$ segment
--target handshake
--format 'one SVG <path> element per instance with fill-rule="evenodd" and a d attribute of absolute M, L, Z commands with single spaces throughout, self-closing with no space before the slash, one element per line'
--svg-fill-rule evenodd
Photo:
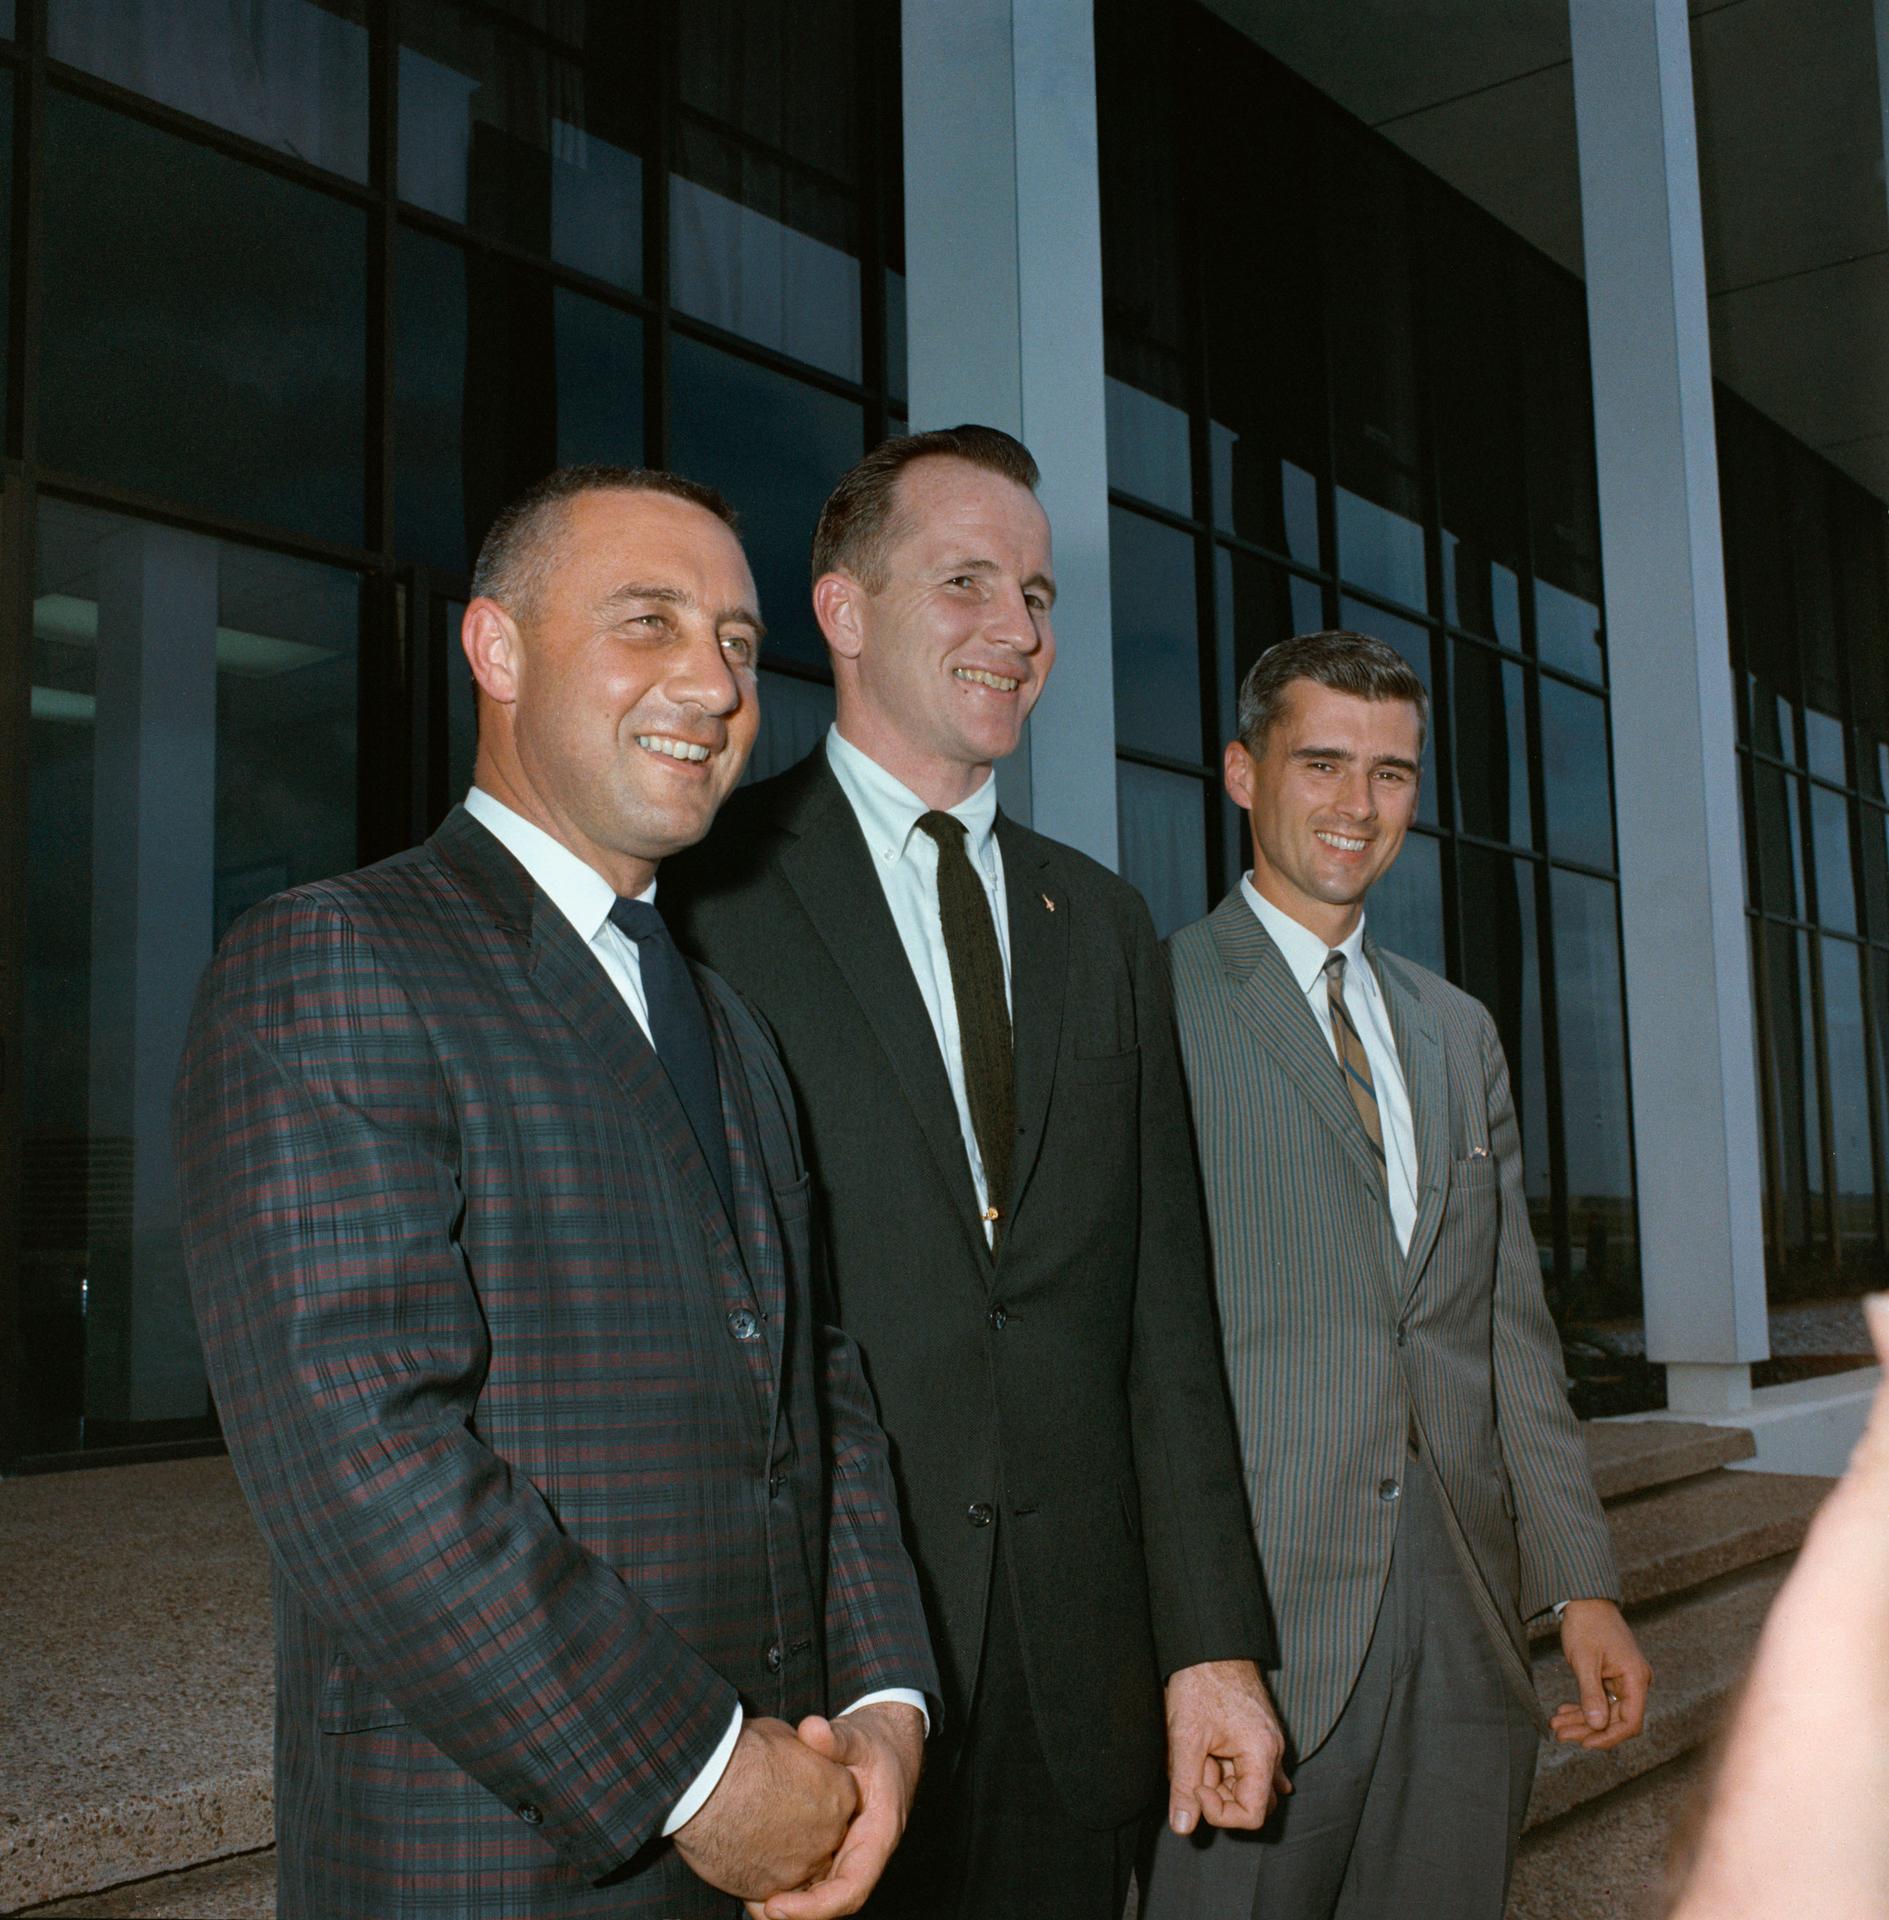
<path fill-rule="evenodd" d="M 727 1768 L 709 1799 L 673 1836 L 678 1852 L 700 1879 L 743 1900 L 752 1920 L 827 1920 L 856 1912 L 868 1898 L 902 1836 L 921 1770 L 924 1726 L 917 1709 L 898 1702 L 875 1702 L 832 1720 L 812 1715 L 793 1728 L 778 1719 L 745 1719 Z"/>

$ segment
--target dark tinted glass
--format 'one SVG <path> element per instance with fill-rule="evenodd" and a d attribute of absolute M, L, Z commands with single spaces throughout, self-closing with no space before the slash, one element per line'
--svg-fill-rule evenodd
<path fill-rule="evenodd" d="M 1797 684 L 1787 505 L 1781 485 L 1776 430 L 1720 388 L 1720 462 L 1728 610 L 1733 639 L 1745 676 L 1747 738 L 1752 746 L 1772 756 L 1795 760 L 1798 755 L 1791 706 Z"/>
<path fill-rule="evenodd" d="M 1771 1176 L 1767 1184 L 1773 1230 L 1789 1254 L 1802 1252 L 1812 1241 L 1813 1224 L 1810 1196 L 1822 1188 L 1820 1127 L 1817 1119 L 1814 1047 L 1807 1053 L 1804 1041 L 1813 1031 L 1806 947 L 1795 930 L 1773 923 L 1763 923 L 1766 1014 L 1762 1027 L 1768 1058 L 1771 1099 Z"/>
<path fill-rule="evenodd" d="M 1801 863 L 1802 840 L 1800 827 L 1801 779 L 1762 763 L 1753 763 L 1752 776 L 1757 813 L 1756 837 L 1760 874 L 1760 903 L 1765 910 L 1794 918 L 1804 918 L 1805 902 Z"/>
<path fill-rule="evenodd" d="M 15 31 L 15 0 L 0 0 L 0 35 L 11 37 Z"/>
<path fill-rule="evenodd" d="M 1585 1317 L 1639 1311 L 1639 1284 L 1615 889 L 1610 883 L 1559 870 L 1551 875 L 1569 1228 L 1575 1256 L 1575 1281 Z"/>
<path fill-rule="evenodd" d="M 41 454 L 48 466 L 230 515 L 351 544 L 363 537 L 366 217 L 353 208 L 54 90 L 47 100 L 45 141 L 44 322 L 40 385 Z"/>
<path fill-rule="evenodd" d="M 1865 804 L 1860 810 L 1860 837 L 1867 931 L 1873 940 L 1889 940 L 1889 838 L 1889 815 Z"/>
<path fill-rule="evenodd" d="M 1835 1173 L 1834 1218 L 1839 1249 L 1854 1249 L 1875 1244 L 1875 1157 L 1871 1137 L 1869 1067 L 1862 1004 L 1862 964 L 1860 948 L 1845 941 L 1825 939 L 1821 942 L 1825 1026 L 1830 1079 L 1831 1142 Z"/>
<path fill-rule="evenodd" d="M 1543 675 L 1540 679 L 1540 704 L 1549 851 L 1557 857 L 1607 869 L 1614 865 L 1606 707 L 1601 699 Z"/>
<path fill-rule="evenodd" d="M 1548 1101 L 1544 1056 L 1542 999 L 1537 947 L 1535 869 L 1530 863 L 1466 845 L 1457 854 L 1457 884 L 1461 918 L 1462 987 L 1488 1008 L 1496 1023 L 1510 1071 L 1512 1093 L 1523 1136 L 1525 1183 L 1532 1201 L 1545 1201 L 1549 1190 Z M 1545 1239 L 1546 1219 L 1537 1221 Z"/>
<path fill-rule="evenodd" d="M 1849 828 L 1849 804 L 1841 794 L 1813 784 L 1810 790 L 1812 834 L 1816 866 L 1818 920 L 1823 926 L 1853 933 L 1857 927 Z"/>
<path fill-rule="evenodd" d="M 1430 836 L 1411 832 L 1393 866 L 1378 882 L 1368 897 L 1367 920 L 1375 942 L 1440 974 L 1445 971 L 1444 912 L 1440 843 Z"/>
<path fill-rule="evenodd" d="M 1848 668 L 1853 709 L 1856 779 L 1863 792 L 1889 799 L 1889 599 L 1885 596 L 1883 567 L 1885 536 L 1889 534 L 1879 504 L 1859 489 L 1842 489 L 1836 493 L 1838 594 L 1844 658 Z"/>
<path fill-rule="evenodd" d="M 1787 535 L 1791 563 L 1792 627 L 1799 667 L 1806 762 L 1810 772 L 1840 784 L 1847 778 L 1833 557 L 1829 472 L 1808 450 L 1791 443 L 1786 463 Z"/>
<path fill-rule="evenodd" d="M 1231 685 L 1223 695 L 1222 732 L 1231 738 L 1235 725 L 1234 701 L 1228 696 L 1263 652 L 1283 639 L 1322 630 L 1325 625 L 1322 589 L 1318 583 L 1242 553 L 1220 548 L 1215 555 L 1221 636 L 1232 636 Z"/>
<path fill-rule="evenodd" d="M 827 656 L 809 605 L 808 552 L 817 515 L 833 485 L 863 454 L 863 412 L 858 405 L 787 379 L 705 345 L 678 336 L 671 344 L 671 464 L 677 471 L 720 488 L 741 512 L 743 537 L 769 630 L 765 651 L 824 666 Z"/>
<path fill-rule="evenodd" d="M 1110 567 L 1117 744 L 1198 764 L 1203 758 L 1199 630 L 1193 537 L 1117 507 L 1110 514 Z"/>
<path fill-rule="evenodd" d="M 10 352 L 10 290 L 13 120 L 12 116 L 13 86 L 11 68 L 0 69 L 0 450 L 9 443 L 8 403 Z M 0 30 L 11 31 L 11 17 L 9 12 L 0 21 Z"/>
<path fill-rule="evenodd" d="M 47 48 L 52 57 L 274 149 L 360 181 L 367 176 L 369 63 L 365 0 L 272 0 L 268 6 L 234 5 L 215 0 L 56 0 L 46 11 Z"/>
<path fill-rule="evenodd" d="M 1202 916 L 1208 908 L 1203 811 L 1208 789 L 1201 779 L 1125 761 L 1117 761 L 1119 872 L 1142 891 L 1161 937 Z"/>
<path fill-rule="evenodd" d="M 1339 614 L 1341 627 L 1376 637 L 1393 647 L 1413 669 L 1432 697 L 1431 723 L 1426 733 L 1421 763 L 1422 776 L 1416 819 L 1430 824 L 1438 820 L 1440 804 L 1435 771 L 1435 739 L 1441 719 L 1432 672 L 1432 636 L 1428 629 L 1358 601 L 1341 600 Z"/>
<path fill-rule="evenodd" d="M 557 7 L 558 27 L 572 38 L 562 50 L 504 28 L 480 13 L 442 0 L 403 0 L 400 13 L 398 172 L 402 199 L 627 289 L 641 287 L 643 190 L 640 130 L 651 114 L 651 42 L 642 6 L 631 0 L 585 9 Z"/>
<path fill-rule="evenodd" d="M 456 573 L 468 572 L 487 527 L 505 501 L 554 466 L 584 460 L 637 465 L 643 457 L 643 326 L 640 319 L 554 285 L 547 276 L 405 230 L 396 247 L 395 409 L 396 544 L 402 556 Z"/>
<path fill-rule="evenodd" d="M 743 779 L 752 781 L 767 778 L 798 763 L 822 741 L 835 716 L 835 694 L 830 684 L 764 671 L 759 675 L 761 728 Z"/>
<path fill-rule="evenodd" d="M 1458 825 L 1463 831 L 1525 847 L 1532 843 L 1532 828 L 1523 667 L 1462 640 L 1453 646 L 1452 710 L 1455 730 L 1453 755 L 1459 813 Z"/>

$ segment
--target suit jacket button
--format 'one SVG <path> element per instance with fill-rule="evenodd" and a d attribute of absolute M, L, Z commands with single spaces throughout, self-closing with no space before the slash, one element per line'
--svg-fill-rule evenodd
<path fill-rule="evenodd" d="M 765 1662 L 769 1672 L 778 1672 L 783 1664 L 783 1651 L 778 1642 L 768 1645 L 765 1655 Z"/>
<path fill-rule="evenodd" d="M 980 1501 L 971 1503 L 966 1509 L 966 1517 L 972 1526 L 981 1528 L 990 1526 L 993 1518 L 993 1510 L 990 1504 Z"/>
<path fill-rule="evenodd" d="M 1408 1337 L 1406 1327 L 1400 1325 L 1396 1331 L 1396 1345 L 1401 1348 L 1406 1346 Z"/>
<path fill-rule="evenodd" d="M 1393 1479 L 1386 1478 L 1380 1482 L 1378 1493 L 1381 1500 L 1387 1503 L 1394 1502 L 1399 1499 L 1401 1492 L 1400 1484 Z"/>
<path fill-rule="evenodd" d="M 1007 1324 L 1008 1317 L 1006 1309 L 1002 1303 L 997 1303 L 990 1308 L 987 1314 L 987 1323 L 993 1331 L 1002 1331 Z"/>
<path fill-rule="evenodd" d="M 726 1318 L 733 1337 L 739 1341 L 749 1341 L 756 1338 L 758 1331 L 758 1318 L 750 1309 L 742 1308 L 730 1312 Z"/>
<path fill-rule="evenodd" d="M 519 1804 L 515 1810 L 519 1818 L 527 1824 L 534 1827 L 542 1824 L 544 1817 L 539 1807 L 533 1803 L 525 1802 Z"/>

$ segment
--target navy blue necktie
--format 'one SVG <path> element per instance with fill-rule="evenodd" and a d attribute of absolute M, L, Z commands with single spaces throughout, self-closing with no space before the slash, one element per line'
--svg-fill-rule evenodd
<path fill-rule="evenodd" d="M 609 918 L 637 946 L 654 1047 L 690 1123 L 731 1222 L 735 1219 L 731 1173 L 709 1023 L 693 978 L 657 908 L 642 900 L 617 898 Z"/>

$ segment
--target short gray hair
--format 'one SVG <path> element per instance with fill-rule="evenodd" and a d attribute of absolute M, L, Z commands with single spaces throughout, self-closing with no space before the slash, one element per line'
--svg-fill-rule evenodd
<path fill-rule="evenodd" d="M 1406 701 L 1418 709 L 1420 746 L 1427 734 L 1430 696 L 1422 680 L 1400 653 L 1380 639 L 1350 630 L 1331 630 L 1292 637 L 1267 649 L 1247 672 L 1238 691 L 1237 736 L 1254 758 L 1262 756 L 1266 737 L 1279 714 L 1286 688 L 1294 681 L 1307 680 L 1331 690 L 1372 701 Z"/>

